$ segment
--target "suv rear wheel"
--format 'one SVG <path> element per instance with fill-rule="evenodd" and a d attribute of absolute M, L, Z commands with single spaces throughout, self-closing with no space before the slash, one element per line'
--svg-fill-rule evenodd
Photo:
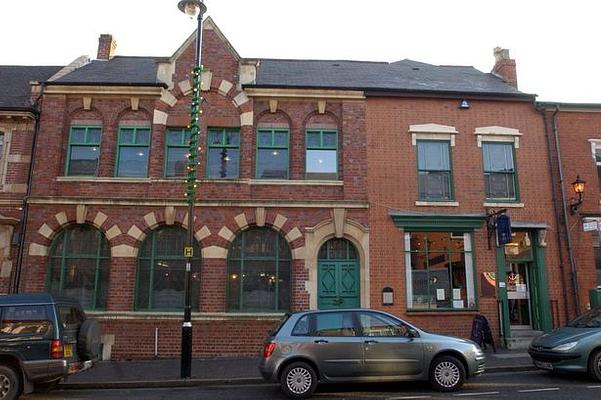
<path fill-rule="evenodd" d="M 465 368 L 460 360 L 453 356 L 442 356 L 437 358 L 431 363 L 430 374 L 430 381 L 434 389 L 439 391 L 446 392 L 455 391 L 462 387 L 465 380 Z"/>
<path fill-rule="evenodd" d="M 5 365 L 0 365 L 0 400 L 14 400 L 18 398 L 21 393 L 22 389 L 21 381 L 19 377 L 18 373 L 13 367 Z"/>
<path fill-rule="evenodd" d="M 281 389 L 288 397 L 295 399 L 301 399 L 309 397 L 315 390 L 317 383 L 317 378 L 316 373 L 310 365 L 304 362 L 293 362 L 284 369 L 280 379 Z"/>
<path fill-rule="evenodd" d="M 101 346 L 101 330 L 98 321 L 95 319 L 86 319 L 81 325 L 79 330 L 77 343 L 79 356 L 85 360 L 95 360 L 99 359 Z"/>

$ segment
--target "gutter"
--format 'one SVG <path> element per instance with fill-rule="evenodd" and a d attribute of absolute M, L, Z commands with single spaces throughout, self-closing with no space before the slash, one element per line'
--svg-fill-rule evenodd
<path fill-rule="evenodd" d="M 41 115 L 40 102 L 44 93 L 46 82 L 41 82 L 40 92 L 34 103 L 32 108 L 35 119 L 35 125 L 31 148 L 31 159 L 28 170 L 27 189 L 25 197 L 23 199 L 22 215 L 19 236 L 19 243 L 16 268 L 12 279 L 10 283 L 9 292 L 15 294 L 19 293 L 20 283 L 22 271 L 22 265 L 24 253 L 25 240 L 26 224 L 28 219 L 29 209 L 29 200 L 31 193 L 34 167 L 36 158 L 35 155 L 36 144 L 40 128 L 40 117 Z"/>
<path fill-rule="evenodd" d="M 553 167 L 553 155 L 547 116 L 545 108 L 541 108 L 535 105 L 536 111 L 540 113 L 543 119 L 547 149 L 552 192 L 552 201 L 556 224 L 557 228 L 556 233 L 556 238 L 559 255 L 559 267 L 562 278 L 561 283 L 564 311 L 564 317 L 566 322 L 569 321 L 568 302 L 568 296 L 566 284 L 564 277 L 565 275 L 564 257 L 560 229 L 558 228 L 562 225 L 557 204 L 557 189 L 555 183 L 555 173 Z M 555 110 L 553 117 L 557 114 L 558 110 Z"/>
<path fill-rule="evenodd" d="M 566 198 L 565 197 L 564 180 L 559 141 L 557 122 L 557 115 L 559 111 L 559 105 L 556 105 L 555 111 L 552 117 L 552 126 L 559 170 L 559 179 L 561 194 L 561 199 L 563 218 L 564 222 L 566 239 L 568 250 L 568 254 L 571 270 L 571 278 L 574 294 L 574 305 L 577 317 L 580 314 L 579 289 L 577 278 L 576 264 L 574 256 L 571 236 L 569 226 Z"/>
<path fill-rule="evenodd" d="M 242 89 L 253 88 L 262 89 L 280 89 L 284 90 L 289 89 L 324 90 L 359 91 L 364 92 L 366 96 L 371 97 L 383 96 L 384 97 L 404 96 L 409 97 L 430 97 L 435 96 L 438 98 L 448 98 L 467 97 L 470 99 L 484 99 L 507 100 L 514 101 L 519 100 L 531 102 L 535 101 L 536 95 L 523 93 L 476 92 L 470 92 L 443 90 L 422 90 L 363 87 L 358 86 L 340 87 L 312 85 L 293 85 L 259 84 L 243 84 Z"/>

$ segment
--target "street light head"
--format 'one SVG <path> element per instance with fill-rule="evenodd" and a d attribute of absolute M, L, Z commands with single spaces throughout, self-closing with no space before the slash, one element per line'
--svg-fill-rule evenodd
<path fill-rule="evenodd" d="M 203 1 L 199 0 L 180 0 L 178 3 L 178 7 L 180 11 L 187 15 L 192 19 L 198 17 L 199 14 L 203 14 L 206 10 L 206 6 L 204 5 Z"/>

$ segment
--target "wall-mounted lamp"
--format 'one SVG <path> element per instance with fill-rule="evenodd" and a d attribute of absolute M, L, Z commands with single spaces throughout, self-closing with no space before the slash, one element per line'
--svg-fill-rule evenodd
<path fill-rule="evenodd" d="M 394 303 L 394 291 L 391 287 L 386 287 L 382 289 L 382 304 L 385 305 L 393 305 Z"/>
<path fill-rule="evenodd" d="M 462 109 L 468 109 L 470 108 L 470 104 L 469 104 L 468 100 L 462 99 L 461 101 L 460 99 L 459 108 Z"/>
<path fill-rule="evenodd" d="M 575 181 L 571 183 L 572 187 L 574 191 L 578 197 L 571 200 L 570 205 L 570 209 L 572 214 L 576 213 L 580 205 L 582 204 L 584 196 L 585 186 L 586 182 L 581 180 L 578 174 Z"/>

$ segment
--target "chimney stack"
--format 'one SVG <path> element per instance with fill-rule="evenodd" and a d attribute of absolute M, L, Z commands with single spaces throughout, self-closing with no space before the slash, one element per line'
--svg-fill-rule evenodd
<path fill-rule="evenodd" d="M 110 60 L 114 55 L 117 45 L 116 41 L 113 39 L 112 35 L 108 34 L 101 34 L 99 38 L 97 57 L 98 60 Z"/>
<path fill-rule="evenodd" d="M 494 48 L 495 64 L 491 72 L 499 76 L 508 84 L 516 88 L 516 90 L 518 86 L 517 79 L 516 64 L 515 60 L 510 58 L 508 49 L 503 49 L 499 47 Z"/>

